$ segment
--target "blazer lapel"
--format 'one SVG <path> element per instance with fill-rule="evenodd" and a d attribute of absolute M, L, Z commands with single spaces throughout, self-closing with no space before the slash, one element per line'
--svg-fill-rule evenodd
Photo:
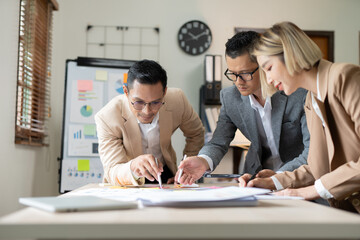
<path fill-rule="evenodd" d="M 240 104 L 237 104 L 237 111 L 241 114 L 239 115 L 243 118 L 243 122 L 246 126 L 246 128 L 251 139 L 248 140 L 250 140 L 252 144 L 256 145 L 258 149 L 258 147 L 260 142 L 260 140 L 257 127 L 256 122 L 255 110 L 251 107 L 250 103 L 249 96 L 241 96 L 241 100 L 242 100 Z"/>
<path fill-rule="evenodd" d="M 271 111 L 271 122 L 274 139 L 277 148 L 279 151 L 279 145 L 281 132 L 283 119 L 285 109 L 287 101 L 287 97 L 279 93 L 271 97 L 272 110 Z"/>
<path fill-rule="evenodd" d="M 327 147 L 328 153 L 328 157 L 331 163 L 332 160 L 334 156 L 334 146 L 331 134 L 329 128 L 327 116 L 326 112 L 325 105 L 324 103 L 315 98 L 315 102 L 316 101 L 318 105 L 324 121 L 325 125 L 324 129 L 325 133 Z"/>
<path fill-rule="evenodd" d="M 313 109 L 312 102 L 310 94 L 308 94 L 305 104 L 304 110 L 305 110 L 309 131 L 311 135 L 310 142 L 309 154 L 308 163 L 310 167 L 315 169 L 312 172 L 315 178 L 317 179 L 324 174 L 329 172 L 329 166 L 327 163 L 329 158 L 328 155 L 328 147 L 323 143 L 327 141 L 325 133 L 321 120 Z M 317 164 L 321 162 L 324 164 Z M 321 168 L 318 167 L 321 166 Z"/>
<path fill-rule="evenodd" d="M 173 123 L 172 112 L 168 110 L 167 111 L 166 104 L 164 107 L 160 109 L 159 113 L 159 117 L 160 139 L 160 146 L 163 157 L 166 164 L 171 171 L 175 174 L 177 170 L 176 167 L 176 159 L 173 159 L 168 149 L 168 145 L 171 144 L 171 138 L 173 131 L 173 127 L 172 129 Z"/>
<path fill-rule="evenodd" d="M 136 116 L 133 114 L 129 108 L 128 102 L 126 99 L 123 104 L 122 108 L 123 110 L 122 115 L 125 120 L 124 125 L 124 131 L 127 137 L 128 135 L 131 142 L 129 145 L 131 146 L 131 155 L 132 157 L 136 157 L 143 154 L 142 145 L 141 133 L 140 130 Z"/>
<path fill-rule="evenodd" d="M 167 110 L 164 107 L 160 109 L 159 113 L 159 117 L 160 137 L 160 143 L 161 149 L 163 153 L 165 152 L 163 148 L 167 145 L 167 140 L 172 138 L 171 137 L 172 133 L 172 129 L 173 121 L 171 112 Z"/>
<path fill-rule="evenodd" d="M 329 161 L 331 162 L 334 156 L 334 146 L 331 134 L 329 128 L 329 126 L 325 104 L 327 100 L 328 88 L 329 71 L 332 64 L 331 62 L 325 60 L 321 60 L 319 64 L 318 70 L 319 74 L 319 88 L 322 101 L 321 101 L 316 98 L 315 99 L 318 105 L 324 120 L 325 124 L 325 134 L 328 152 Z"/>

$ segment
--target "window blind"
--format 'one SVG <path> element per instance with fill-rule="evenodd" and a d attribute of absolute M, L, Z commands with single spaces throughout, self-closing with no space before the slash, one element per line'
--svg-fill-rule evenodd
<path fill-rule="evenodd" d="M 52 16 L 53 10 L 59 9 L 56 0 L 20 0 L 19 42 L 18 55 L 17 101 L 16 111 L 15 140 L 15 144 L 25 144 L 43 146 L 48 144 L 47 135 L 47 124 L 51 114 L 50 102 L 51 54 Z"/>

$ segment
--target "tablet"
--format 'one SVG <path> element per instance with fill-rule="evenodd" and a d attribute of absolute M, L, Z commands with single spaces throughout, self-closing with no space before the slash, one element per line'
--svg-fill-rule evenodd
<path fill-rule="evenodd" d="M 134 201 L 119 201 L 92 196 L 72 196 L 70 197 L 35 197 L 19 198 L 19 202 L 22 204 L 40 209 L 51 212 L 68 212 L 85 211 L 108 210 L 129 209 L 133 209 L 138 207 L 138 202 Z"/>

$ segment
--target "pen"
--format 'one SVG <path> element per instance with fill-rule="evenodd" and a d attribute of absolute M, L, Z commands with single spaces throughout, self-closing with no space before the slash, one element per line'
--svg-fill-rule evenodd
<path fill-rule="evenodd" d="M 258 173 L 262 170 L 262 166 L 260 165 L 255 171 L 255 172 L 252 176 L 248 181 L 249 182 L 255 178 Z"/>
<path fill-rule="evenodd" d="M 162 189 L 162 184 L 161 175 L 159 172 L 157 175 L 160 189 Z M 158 166 L 158 160 L 159 159 L 155 158 L 157 166 Z"/>
<path fill-rule="evenodd" d="M 183 170 L 181 167 L 180 172 L 178 177 L 178 181 L 176 182 L 180 183 L 180 179 L 182 175 L 183 171 Z M 184 155 L 182 160 L 185 160 L 187 157 L 186 153 L 185 155 Z"/>

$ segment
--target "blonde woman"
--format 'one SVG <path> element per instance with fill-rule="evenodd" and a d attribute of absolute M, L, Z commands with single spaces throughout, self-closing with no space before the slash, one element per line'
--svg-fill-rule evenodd
<path fill-rule="evenodd" d="M 322 59 L 321 51 L 313 41 L 299 28 L 295 24 L 288 22 L 282 22 L 273 26 L 265 32 L 256 46 L 253 53 L 257 58 L 259 65 L 266 75 L 266 84 L 272 85 L 290 95 L 299 88 L 303 88 L 309 90 L 304 107 L 310 134 L 310 146 L 307 164 L 291 172 L 285 172 L 275 175 L 270 178 L 263 178 L 259 175 L 253 180 L 247 183 L 251 176 L 247 175 L 239 179 L 241 186 L 252 186 L 269 188 L 275 190 L 284 190 L 276 193 L 280 195 L 300 196 L 310 200 L 321 198 L 327 199 L 332 207 L 360 213 L 360 80 L 360 66 L 342 63 L 332 63 Z"/>

